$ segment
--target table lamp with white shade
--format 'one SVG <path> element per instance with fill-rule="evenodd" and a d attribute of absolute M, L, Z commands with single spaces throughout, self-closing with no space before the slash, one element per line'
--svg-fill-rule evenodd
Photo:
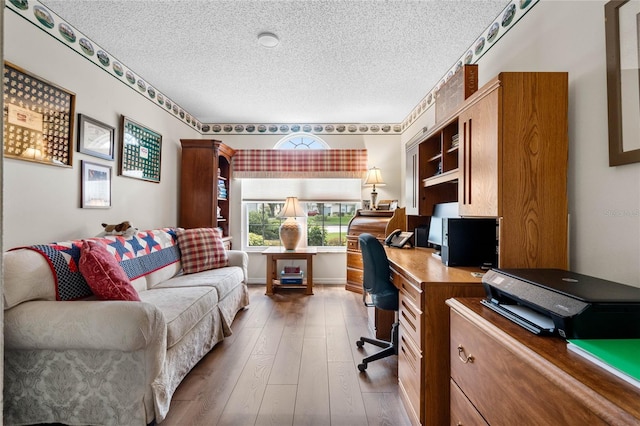
<path fill-rule="evenodd" d="M 382 178 L 380 169 L 376 167 L 372 167 L 372 168 L 368 170 L 366 178 L 363 186 L 373 186 L 371 194 L 371 207 L 370 205 L 371 210 L 376 210 L 377 201 L 377 197 L 376 186 L 384 186 L 385 184 Z"/>
<path fill-rule="evenodd" d="M 305 214 L 301 206 L 298 201 L 297 197 L 287 197 L 285 204 L 279 216 L 287 218 L 281 225 L 279 233 L 282 245 L 287 250 L 295 250 L 302 236 L 302 227 L 300 223 L 296 221 L 295 217 L 303 217 Z"/>

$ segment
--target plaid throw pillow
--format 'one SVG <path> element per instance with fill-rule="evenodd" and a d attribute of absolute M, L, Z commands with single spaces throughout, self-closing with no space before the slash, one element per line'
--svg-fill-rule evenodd
<path fill-rule="evenodd" d="M 179 247 L 181 252 L 181 258 L 183 273 L 188 274 L 223 267 L 228 265 L 228 257 L 221 238 L 222 236 L 220 230 L 216 228 L 195 228 L 193 229 L 178 229 L 176 233 Z"/>

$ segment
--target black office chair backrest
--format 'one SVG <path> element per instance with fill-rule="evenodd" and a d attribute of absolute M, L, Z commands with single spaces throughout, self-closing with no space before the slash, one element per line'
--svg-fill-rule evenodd
<path fill-rule="evenodd" d="M 398 310 L 398 290 L 391 281 L 389 263 L 383 246 L 373 235 L 366 233 L 359 234 L 359 244 L 362 256 L 364 273 L 363 278 L 363 287 L 366 292 L 370 294 L 373 304 L 381 309 L 388 310 Z"/>

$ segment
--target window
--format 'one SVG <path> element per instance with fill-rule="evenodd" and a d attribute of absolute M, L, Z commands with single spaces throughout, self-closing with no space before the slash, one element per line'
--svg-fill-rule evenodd
<path fill-rule="evenodd" d="M 303 225 L 303 232 L 306 236 L 306 245 L 302 240 L 300 245 L 323 247 L 340 247 L 346 245 L 347 226 L 359 207 L 359 203 L 353 202 L 325 202 L 301 202 L 308 216 L 296 219 Z M 244 202 L 247 215 L 248 235 L 247 247 L 276 246 L 281 245 L 279 234 L 279 226 L 285 219 L 278 216 L 285 202 Z"/>
<path fill-rule="evenodd" d="M 282 150 L 285 149 L 315 149 L 320 150 L 331 149 L 326 142 L 320 138 L 311 134 L 305 133 L 295 133 L 282 138 L 274 147 L 274 149 Z"/>

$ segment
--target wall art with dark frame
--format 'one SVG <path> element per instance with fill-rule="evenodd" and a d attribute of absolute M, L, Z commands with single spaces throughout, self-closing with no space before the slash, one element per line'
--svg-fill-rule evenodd
<path fill-rule="evenodd" d="M 73 140 L 75 109 L 75 94 L 61 87 L 34 75 L 5 60 L 3 69 L 4 87 L 4 134 L 3 153 L 5 157 L 65 167 L 72 167 L 73 153 Z"/>
<path fill-rule="evenodd" d="M 608 114 L 609 136 L 609 166 L 615 166 L 640 162 L 640 1 L 618 0 L 605 3 L 605 26 L 607 69 Z"/>
<path fill-rule="evenodd" d="M 122 115 L 121 124 L 120 151 L 121 160 L 120 163 L 120 175 L 158 183 L 160 182 L 161 162 L 162 136 L 158 133 Z"/>
<path fill-rule="evenodd" d="M 109 160 L 114 160 L 115 128 L 92 118 L 82 114 L 78 114 L 78 152 Z"/>
<path fill-rule="evenodd" d="M 81 208 L 111 208 L 111 191 L 112 167 L 105 165 L 82 160 L 81 163 Z"/>

